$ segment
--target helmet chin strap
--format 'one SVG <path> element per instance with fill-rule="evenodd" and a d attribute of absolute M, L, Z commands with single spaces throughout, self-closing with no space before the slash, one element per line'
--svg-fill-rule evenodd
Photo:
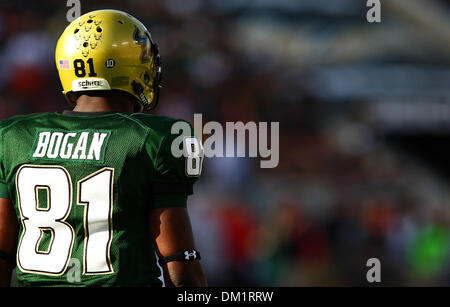
<path fill-rule="evenodd" d="M 136 113 L 140 113 L 144 111 L 144 106 L 137 100 L 136 99 L 134 106 L 134 112 Z"/>

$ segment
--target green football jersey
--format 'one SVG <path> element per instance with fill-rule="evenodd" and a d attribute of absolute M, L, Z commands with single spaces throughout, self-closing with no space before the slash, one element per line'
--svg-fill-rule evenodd
<path fill-rule="evenodd" d="M 172 134 L 171 129 L 176 120 L 168 117 L 111 112 L 93 113 L 66 112 L 62 113 L 43 113 L 20 116 L 0 121 L 0 197 L 8 198 L 13 202 L 20 227 L 16 257 L 18 282 L 20 286 L 134 286 L 161 285 L 159 278 L 161 273 L 156 261 L 154 245 L 149 233 L 148 210 L 161 207 L 186 206 L 187 196 L 192 194 L 192 187 L 201 172 L 201 144 L 193 136 L 192 127 L 185 122 L 180 121 L 191 130 L 187 133 Z M 172 154 L 172 147 L 177 141 L 186 154 L 177 156 Z"/>

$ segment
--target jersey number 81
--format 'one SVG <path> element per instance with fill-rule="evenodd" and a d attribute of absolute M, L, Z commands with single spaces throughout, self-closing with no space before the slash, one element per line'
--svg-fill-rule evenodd
<path fill-rule="evenodd" d="M 73 227 L 66 220 L 71 212 L 72 204 L 72 182 L 69 172 L 61 166 L 52 166 L 24 165 L 19 169 L 16 180 L 20 212 L 23 228 L 18 248 L 17 257 L 19 268 L 25 272 L 58 276 L 64 274 L 71 256 L 75 235 Z M 113 185 L 114 169 L 110 168 L 104 168 L 84 178 L 77 183 L 77 205 L 84 205 L 84 228 L 85 232 L 84 247 L 84 274 L 104 274 L 113 273 L 110 257 L 110 247 L 113 233 L 112 228 Z M 50 235 L 50 242 L 44 250 L 40 248 L 41 242 L 46 232 Z M 45 206 L 39 203 L 39 190 L 47 192 L 47 198 Z"/>

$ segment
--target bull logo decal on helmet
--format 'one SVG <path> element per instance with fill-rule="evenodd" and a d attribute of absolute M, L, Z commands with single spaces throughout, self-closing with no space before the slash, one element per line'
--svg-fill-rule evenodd
<path fill-rule="evenodd" d="M 142 63 L 146 63 L 150 61 L 151 57 L 151 44 L 150 39 L 147 33 L 144 32 L 142 35 L 141 31 L 137 28 L 139 27 L 135 26 L 135 30 L 133 36 L 133 38 L 136 43 L 142 47 L 142 52 L 140 58 Z"/>

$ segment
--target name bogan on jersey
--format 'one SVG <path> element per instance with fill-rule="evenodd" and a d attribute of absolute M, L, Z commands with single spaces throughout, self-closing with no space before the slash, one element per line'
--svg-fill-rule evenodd
<path fill-rule="evenodd" d="M 104 154 L 108 141 L 110 135 L 110 131 L 91 131 L 89 130 L 64 132 L 62 131 L 50 131 L 37 131 L 34 144 L 31 153 L 30 159 L 70 160 L 81 161 L 90 160 L 94 162 L 102 163 L 104 158 Z"/>

